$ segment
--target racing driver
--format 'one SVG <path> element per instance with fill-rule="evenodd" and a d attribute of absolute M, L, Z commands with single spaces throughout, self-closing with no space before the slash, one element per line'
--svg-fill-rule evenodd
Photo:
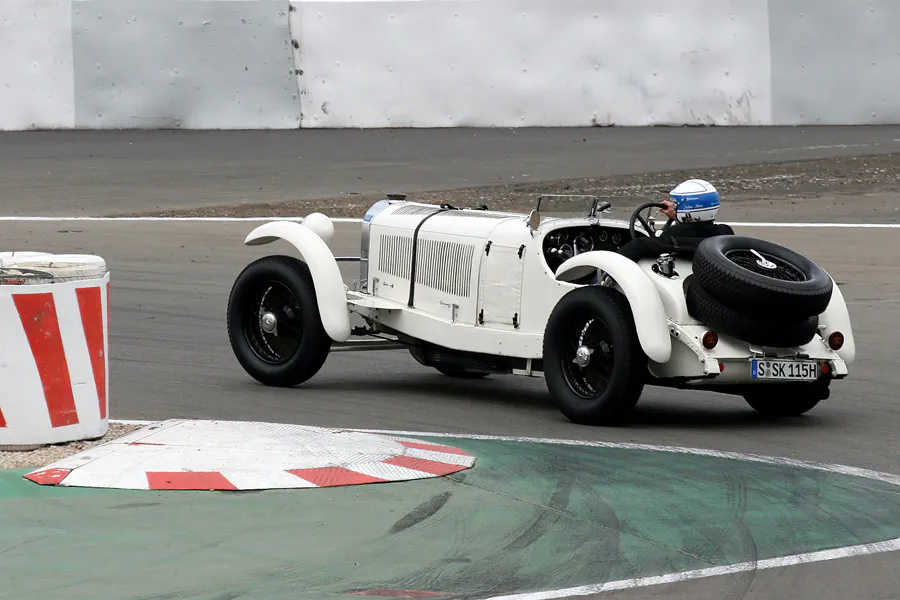
<path fill-rule="evenodd" d="M 734 231 L 728 225 L 714 223 L 720 204 L 720 197 L 714 186 L 707 181 L 696 179 L 691 179 L 681 183 L 670 192 L 668 200 L 661 202 L 668 207 L 660 212 L 676 222 L 660 232 L 657 237 L 640 237 L 630 241 L 621 247 L 618 252 L 634 261 L 644 258 L 655 258 L 664 253 L 677 253 L 692 257 L 697 247 L 704 239 L 719 235 L 733 235 Z"/>

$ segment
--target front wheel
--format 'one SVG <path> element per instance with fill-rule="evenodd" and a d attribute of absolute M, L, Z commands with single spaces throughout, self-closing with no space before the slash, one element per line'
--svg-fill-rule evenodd
<path fill-rule="evenodd" d="M 547 386 L 558 408 L 572 422 L 588 425 L 617 425 L 632 411 L 642 392 L 647 372 L 647 358 L 641 348 L 628 302 L 620 292 L 606 288 L 589 286 L 573 290 L 562 298 L 549 317 L 544 336 L 543 361 Z"/>
<path fill-rule="evenodd" d="M 227 313 L 227 326 L 230 343 L 236 358 L 249 375 L 266 386 L 291 387 L 304 382 L 316 374 L 322 367 L 330 351 L 331 341 L 322 325 L 311 275 L 306 263 L 288 256 L 269 256 L 251 263 L 237 277 L 229 297 Z"/>

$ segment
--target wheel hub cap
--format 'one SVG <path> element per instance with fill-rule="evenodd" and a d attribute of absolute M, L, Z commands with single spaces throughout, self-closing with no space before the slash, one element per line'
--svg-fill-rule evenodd
<path fill-rule="evenodd" d="M 750 250 L 758 259 L 756 262 L 758 265 L 766 269 L 773 270 L 778 266 L 776 264 L 768 260 L 755 250 Z"/>
<path fill-rule="evenodd" d="M 592 350 L 585 346 L 580 346 L 577 350 L 573 362 L 581 367 L 585 367 L 589 364 L 592 352 Z"/>
<path fill-rule="evenodd" d="M 273 312 L 267 312 L 262 315 L 261 320 L 261 327 L 264 332 L 269 334 L 274 333 L 277 327 L 277 318 Z"/>

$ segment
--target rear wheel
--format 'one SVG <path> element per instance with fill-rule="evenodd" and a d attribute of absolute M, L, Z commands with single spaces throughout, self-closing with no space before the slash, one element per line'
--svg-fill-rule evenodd
<path fill-rule="evenodd" d="M 304 382 L 316 374 L 324 364 L 331 347 L 331 340 L 323 328 L 317 304 L 314 286 L 308 267 L 304 262 L 288 256 L 270 256 L 258 260 L 247 266 L 236 279 L 229 298 L 227 313 L 227 325 L 230 343 L 237 360 L 250 376 L 267 386 L 290 387 Z"/>
<path fill-rule="evenodd" d="M 573 290 L 562 298 L 549 317 L 544 336 L 543 359 L 546 383 L 556 405 L 567 418 L 576 423 L 591 425 L 614 425 L 622 421 L 632 410 L 641 395 L 647 371 L 647 359 L 640 346 L 629 306 L 624 296 L 615 290 L 591 286 Z"/>
<path fill-rule="evenodd" d="M 745 400 L 755 411 L 768 416 L 785 417 L 801 415 L 811 410 L 829 396 L 828 387 L 820 384 L 800 385 L 764 385 L 755 390 L 744 395 Z"/>

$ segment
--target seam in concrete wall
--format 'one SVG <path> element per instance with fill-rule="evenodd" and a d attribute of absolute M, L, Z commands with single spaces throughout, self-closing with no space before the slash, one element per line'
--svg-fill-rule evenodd
<path fill-rule="evenodd" d="M 323 127 L 587 126 L 670 125 L 778 125 L 900 123 L 900 36 L 900 4 L 894 0 L 872 0 L 863 4 L 837 0 L 607 0 L 422 0 L 415 2 L 400 0 L 0 0 L 0 129 L 87 128 L 164 128 L 219 129 Z"/>

